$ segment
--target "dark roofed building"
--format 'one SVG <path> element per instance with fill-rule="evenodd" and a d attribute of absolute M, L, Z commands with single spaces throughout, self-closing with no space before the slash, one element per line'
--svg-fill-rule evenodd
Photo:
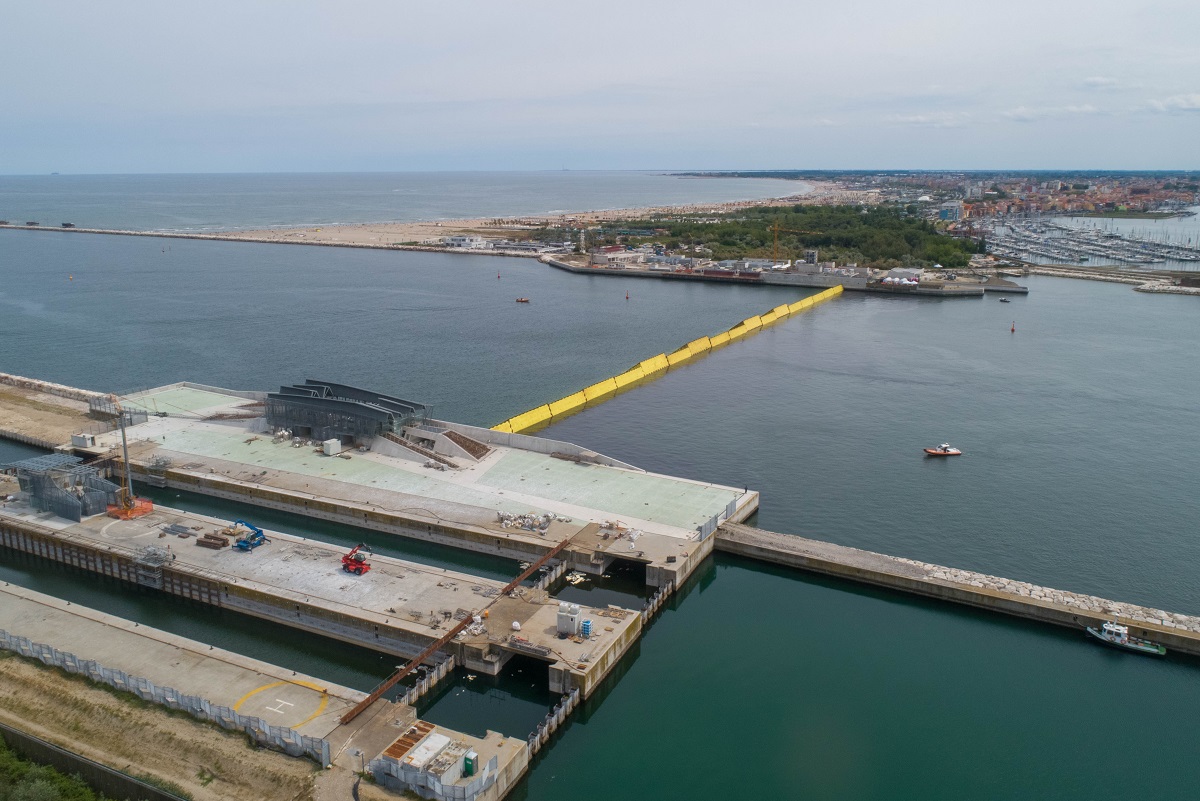
<path fill-rule="evenodd" d="M 318 440 L 336 439 L 363 441 L 388 433 L 398 435 L 404 426 L 423 423 L 428 417 L 430 408 L 426 405 L 342 384 L 308 379 L 304 383 L 281 387 L 279 392 L 267 394 L 266 411 L 268 425 L 275 429 L 289 429 L 296 435 Z"/>

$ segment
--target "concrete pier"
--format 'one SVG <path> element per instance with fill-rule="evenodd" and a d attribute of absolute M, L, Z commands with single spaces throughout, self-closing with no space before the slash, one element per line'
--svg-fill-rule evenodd
<path fill-rule="evenodd" d="M 348 726 L 338 722 L 344 712 L 365 697 L 364 693 L 19 587 L 0 585 L 0 647 L 138 695 L 146 700 L 248 734 L 261 745 L 353 772 L 368 764 L 386 784 L 400 790 L 429 785 L 434 765 L 409 770 L 407 785 L 382 774 L 408 732 L 421 731 L 458 755 L 474 753 L 485 768 L 474 776 L 447 775 L 447 763 L 435 777 L 442 792 L 433 797 L 481 801 L 495 801 L 503 797 L 527 769 L 531 751 L 526 741 L 491 731 L 479 738 L 419 720 L 411 705 L 377 701 L 373 713 Z"/>
<path fill-rule="evenodd" d="M 1200 617 L 1183 615 L 1092 596 L 1034 585 L 1028 583 L 871 552 L 796 536 L 776 533 L 737 524 L 725 524 L 717 530 L 715 550 L 794 568 L 1078 629 L 1116 619 L 1129 627 L 1131 634 L 1158 642 L 1173 650 L 1200 656 Z"/>
<path fill-rule="evenodd" d="M 594 621 L 591 638 L 557 638 L 558 603 L 540 589 L 521 587 L 504 596 L 501 582 L 381 556 L 371 557 L 372 571 L 359 577 L 342 571 L 340 559 L 346 549 L 277 532 L 266 532 L 270 541 L 252 551 L 197 547 L 197 536 L 224 527 L 224 522 L 158 506 L 150 515 L 126 521 L 96 515 L 77 523 L 34 511 L 18 500 L 0 508 L 0 544 L 136 584 L 403 657 L 413 657 L 466 617 L 480 614 L 481 622 L 471 626 L 444 649 L 463 667 L 494 676 L 517 652 L 549 663 L 550 690 L 564 693 L 577 686 L 586 698 L 640 635 L 643 620 L 637 611 L 613 608 L 583 608 L 579 614 Z M 192 533 L 185 538 L 165 533 L 167 527 Z"/>

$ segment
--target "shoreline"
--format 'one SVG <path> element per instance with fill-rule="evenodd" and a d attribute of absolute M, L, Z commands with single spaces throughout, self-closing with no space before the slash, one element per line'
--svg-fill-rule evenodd
<path fill-rule="evenodd" d="M 277 244 L 307 244 L 332 246 L 427 250 L 467 253 L 468 249 L 429 244 L 428 240 L 458 235 L 497 235 L 507 231 L 516 233 L 558 223 L 588 226 L 616 220 L 645 220 L 666 214 L 723 213 L 748 208 L 838 202 L 871 202 L 869 194 L 842 189 L 833 183 L 804 182 L 802 190 L 774 198 L 562 212 L 482 218 L 462 218 L 390 222 L 315 224 L 200 232 L 159 230 L 70 227 L 13 224 L 1 225 L 0 229 L 67 232 L 227 241 L 246 241 Z M 529 255 L 490 250 L 485 255 Z"/>

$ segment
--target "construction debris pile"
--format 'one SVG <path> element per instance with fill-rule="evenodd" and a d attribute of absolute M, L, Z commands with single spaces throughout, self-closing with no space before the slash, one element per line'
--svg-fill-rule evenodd
<path fill-rule="evenodd" d="M 535 513 L 513 514 L 498 512 L 498 520 L 504 528 L 517 528 L 530 531 L 545 532 L 553 521 L 570 522 L 572 518 L 548 513 L 539 515 Z"/>

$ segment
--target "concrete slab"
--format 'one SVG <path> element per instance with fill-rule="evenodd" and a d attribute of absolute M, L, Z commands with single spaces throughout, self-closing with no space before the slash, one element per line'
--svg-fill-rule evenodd
<path fill-rule="evenodd" d="M 234 710 L 241 714 L 259 716 L 272 725 L 289 727 L 304 735 L 323 738 L 338 726 L 338 718 L 364 697 L 363 693 L 132 622 L 19 587 L 8 585 L 0 586 L 0 629 L 127 673 Z"/>

